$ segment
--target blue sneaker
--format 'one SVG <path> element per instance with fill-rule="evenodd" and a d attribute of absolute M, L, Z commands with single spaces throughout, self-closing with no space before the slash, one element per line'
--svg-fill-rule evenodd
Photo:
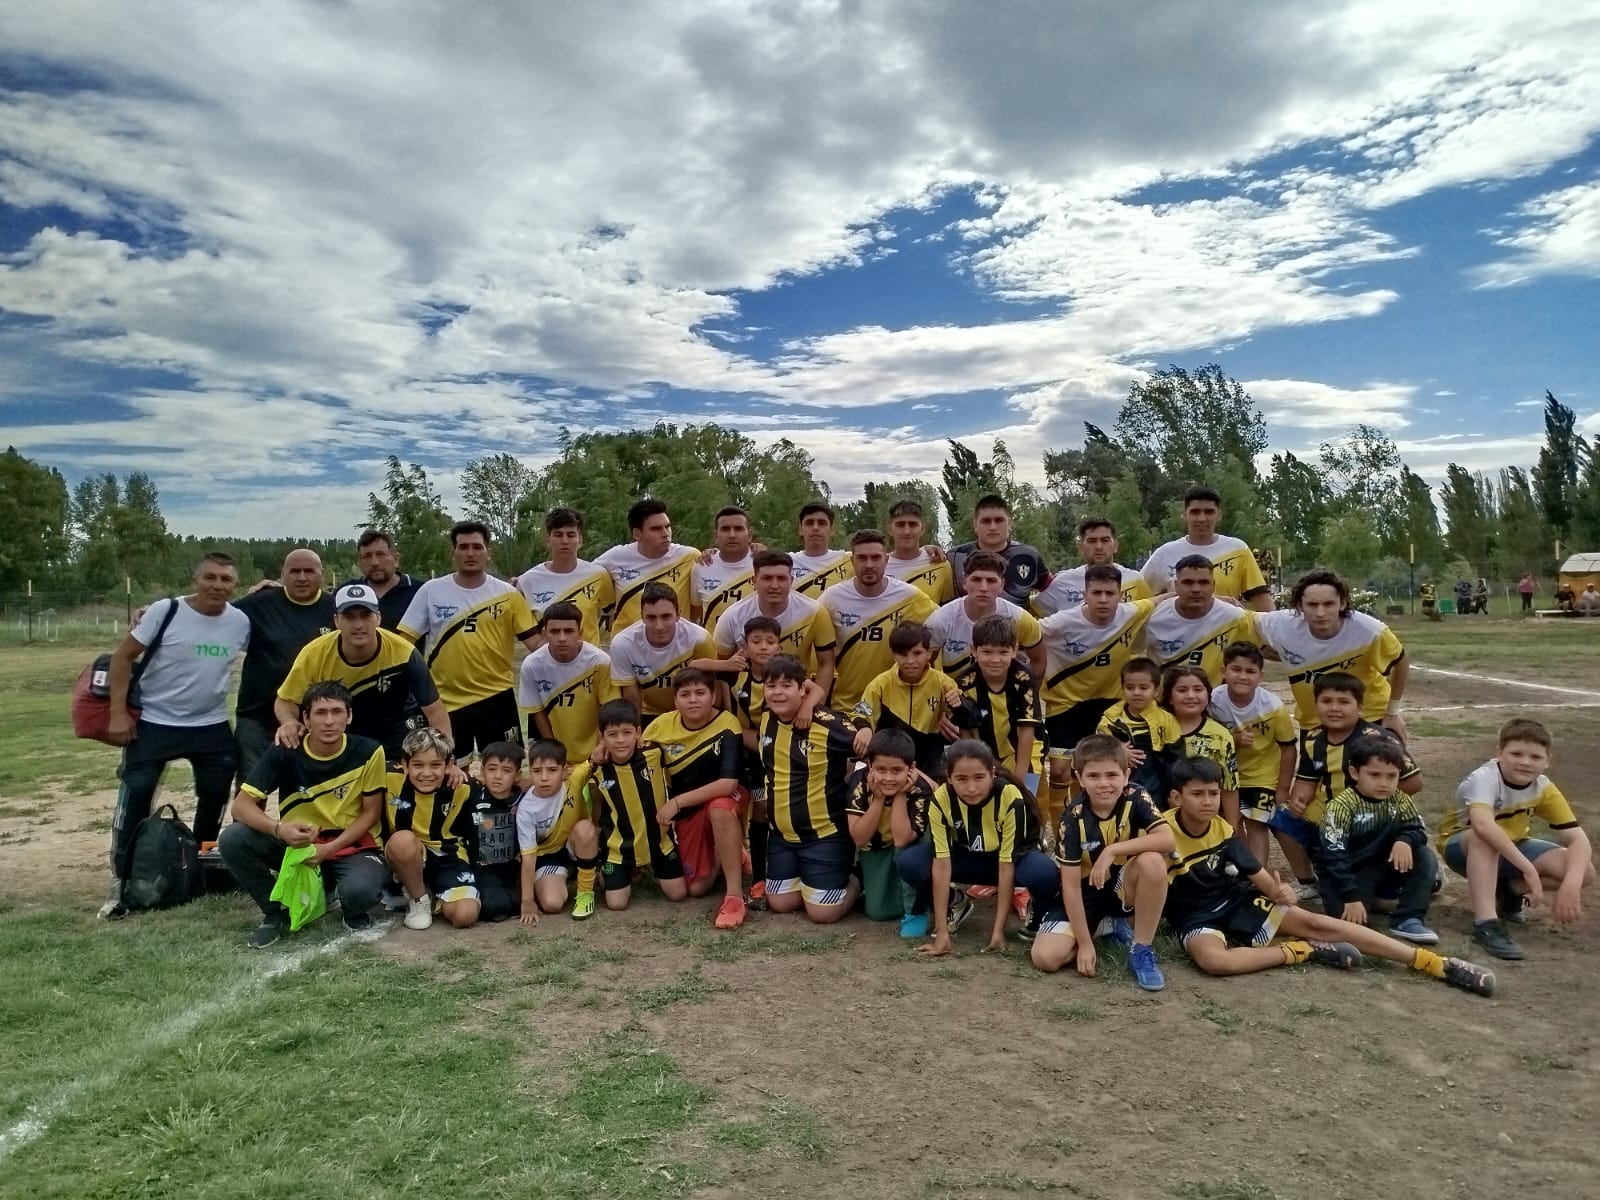
<path fill-rule="evenodd" d="M 1164 975 L 1159 968 L 1152 946 L 1136 944 L 1131 947 L 1128 958 L 1128 967 L 1138 987 L 1144 990 L 1153 992 L 1163 990 L 1165 985 Z"/>
<path fill-rule="evenodd" d="M 920 939 L 929 935 L 931 924 L 931 914 L 926 913 L 906 914 L 902 917 L 899 928 L 899 934 L 901 938 L 911 940 Z"/>
<path fill-rule="evenodd" d="M 1392 937 L 1417 945 L 1433 945 L 1439 942 L 1438 934 L 1424 925 L 1421 920 L 1415 917 L 1410 917 L 1391 923 L 1389 931 Z"/>
<path fill-rule="evenodd" d="M 1130 921 L 1125 918 L 1107 918 L 1100 928 L 1104 931 L 1101 935 L 1104 939 L 1124 948 L 1132 947 L 1134 943 L 1134 936 Z"/>

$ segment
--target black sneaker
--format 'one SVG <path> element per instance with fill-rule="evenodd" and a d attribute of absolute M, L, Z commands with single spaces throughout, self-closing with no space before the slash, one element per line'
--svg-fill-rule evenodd
<path fill-rule="evenodd" d="M 1030 900 L 1028 905 L 1026 918 L 1018 932 L 1018 936 L 1022 941 L 1030 943 L 1034 941 L 1039 931 L 1042 920 L 1042 914 L 1039 908 Z"/>
<path fill-rule="evenodd" d="M 247 937 L 247 945 L 253 949 L 264 949 L 276 943 L 287 931 L 286 925 L 280 921 L 269 918 L 263 920 L 259 927 Z"/>
<path fill-rule="evenodd" d="M 1489 968 L 1458 958 L 1446 958 L 1445 963 L 1444 981 L 1450 985 L 1486 997 L 1492 996 L 1496 988 L 1496 979 L 1494 974 Z"/>
<path fill-rule="evenodd" d="M 368 912 L 355 912 L 345 911 L 342 916 L 343 925 L 349 932 L 361 932 L 371 929 L 375 923 Z"/>
<path fill-rule="evenodd" d="M 1359 950 L 1350 943 L 1317 941 L 1309 941 L 1312 950 L 1306 961 L 1313 963 L 1351 971 L 1361 966 L 1363 958 Z"/>
<path fill-rule="evenodd" d="M 974 903 L 964 890 L 953 891 L 949 904 L 948 913 L 948 931 L 952 936 L 974 911 Z"/>
<path fill-rule="evenodd" d="M 1496 897 L 1496 909 L 1499 920 L 1522 925 L 1526 920 L 1526 896 L 1512 888 L 1507 880 L 1497 884 Z"/>
<path fill-rule="evenodd" d="M 1475 922 L 1471 941 L 1495 958 L 1512 961 L 1522 960 L 1525 956 L 1523 949 L 1511 938 L 1502 921 L 1496 920 Z"/>

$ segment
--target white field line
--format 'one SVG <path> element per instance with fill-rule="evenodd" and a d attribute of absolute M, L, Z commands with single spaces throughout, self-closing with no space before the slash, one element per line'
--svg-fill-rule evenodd
<path fill-rule="evenodd" d="M 1439 668 L 1412 663 L 1411 671 L 1448 678 L 1467 680 L 1482 683 L 1554 693 L 1567 696 L 1586 697 L 1600 702 L 1600 691 L 1588 690 L 1556 685 L 1552 685 Z"/>
<path fill-rule="evenodd" d="M 52 1124 L 80 1095 L 109 1085 L 127 1070 L 186 1037 L 203 1022 L 231 1008 L 251 992 L 274 979 L 298 969 L 321 957 L 341 951 L 359 941 L 374 941 L 394 926 L 391 920 L 362 933 L 348 933 L 322 944 L 276 958 L 261 970 L 238 981 L 214 999 L 183 1012 L 156 1027 L 120 1058 L 119 1064 L 100 1074 L 65 1085 L 53 1096 L 31 1107 L 24 1116 L 0 1133 L 0 1162 L 44 1134 Z"/>
<path fill-rule="evenodd" d="M 1577 709 L 1600 708 L 1600 701 L 1592 702 L 1561 702 L 1466 704 L 1424 707 L 1406 707 L 1403 712 L 1407 715 L 1414 713 L 1422 714 L 1497 709 Z"/>

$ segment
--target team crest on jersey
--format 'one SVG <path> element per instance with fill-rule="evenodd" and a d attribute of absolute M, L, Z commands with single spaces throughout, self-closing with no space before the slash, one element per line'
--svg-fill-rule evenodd
<path fill-rule="evenodd" d="M 810 742 L 807 740 L 798 743 L 798 752 L 801 758 L 805 759 L 809 759 L 810 749 L 811 749 Z"/>
<path fill-rule="evenodd" d="M 341 784 L 330 790 L 336 800 L 341 800 L 345 799 L 350 789 L 350 785 L 346 784 Z"/>
<path fill-rule="evenodd" d="M 549 604 L 553 599 L 556 594 L 554 590 L 542 591 L 533 593 L 531 597 L 535 605 L 543 606 Z"/>
<path fill-rule="evenodd" d="M 1013 563 L 1014 571 L 1019 581 L 1026 582 L 1030 579 L 1032 573 L 1030 565 L 1024 562 Z"/>
<path fill-rule="evenodd" d="M 847 628 L 852 628 L 863 619 L 859 613 L 841 612 L 836 615 L 834 619 L 837 624 Z"/>
<path fill-rule="evenodd" d="M 1222 562 L 1212 564 L 1215 570 L 1226 576 L 1231 575 L 1235 565 L 1233 559 L 1229 559 Z"/>
<path fill-rule="evenodd" d="M 454 616 L 460 609 L 458 605 L 442 604 L 434 604 L 432 607 L 435 621 L 445 621 Z"/>
<path fill-rule="evenodd" d="M 927 697 L 925 702 L 930 711 L 938 711 L 944 699 L 939 696 Z"/>
<path fill-rule="evenodd" d="M 681 743 L 671 743 L 665 747 L 666 756 L 674 759 L 682 756 L 686 751 L 686 747 Z"/>
<path fill-rule="evenodd" d="M 969 644 L 967 641 L 953 639 L 945 641 L 945 647 L 948 652 L 953 655 L 958 655 L 967 651 Z"/>

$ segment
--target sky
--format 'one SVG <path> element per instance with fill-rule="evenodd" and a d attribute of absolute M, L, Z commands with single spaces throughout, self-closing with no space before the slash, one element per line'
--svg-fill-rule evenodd
<path fill-rule="evenodd" d="M 247 5 L 0 0 L 0 440 L 76 479 L 93 472 L 150 472 L 177 533 L 349 536 L 389 453 L 424 465 L 452 503 L 461 468 L 491 452 L 548 462 L 562 427 L 579 431 L 709 419 L 806 446 L 839 500 L 871 480 L 936 475 L 951 437 L 981 448 L 1004 437 L 1024 476 L 1040 482 L 1043 451 L 1081 443 L 1084 420 L 1110 425 L 1131 383 L 1163 365 L 1217 362 L 1261 403 L 1275 448 L 1305 451 L 1362 420 L 1383 427 L 1424 477 L 1534 461 L 1546 388 L 1600 427 L 1600 3 L 1375 2 L 834 0 L 787 3 L 281 2 Z"/>

